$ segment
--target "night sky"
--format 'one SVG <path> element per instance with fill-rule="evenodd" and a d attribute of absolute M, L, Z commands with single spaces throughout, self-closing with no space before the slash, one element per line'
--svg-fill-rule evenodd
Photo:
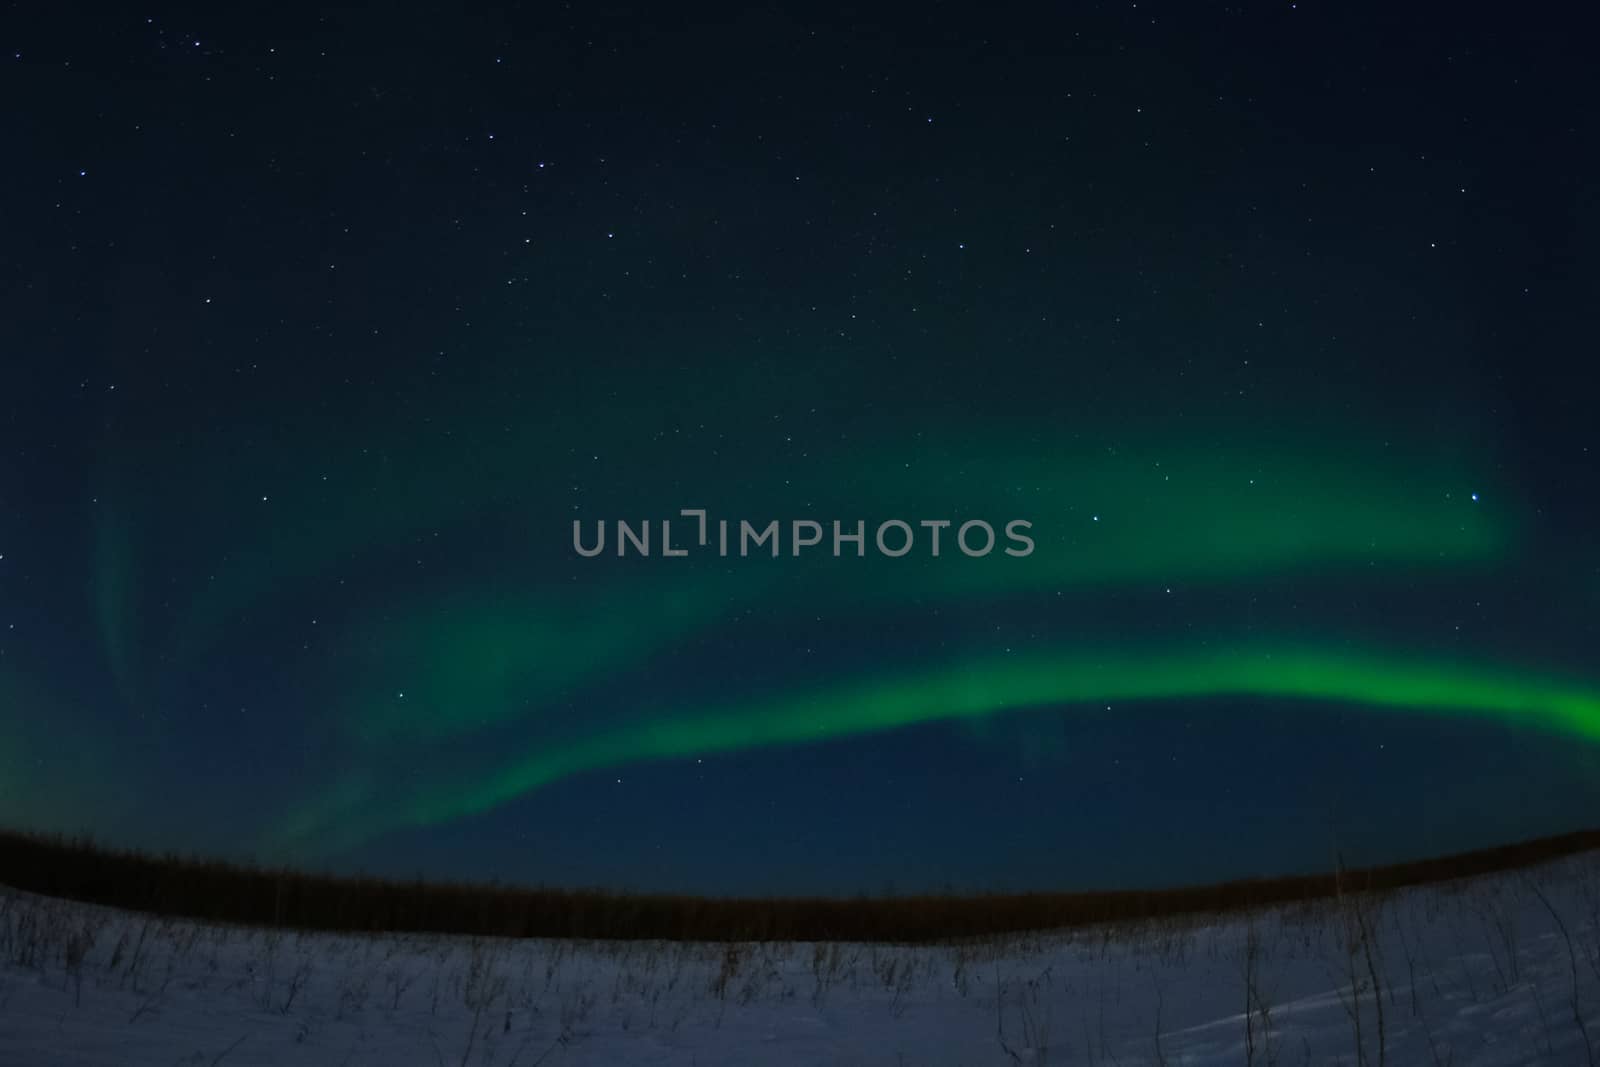
<path fill-rule="evenodd" d="M 1599 502 L 1597 81 L 1586 35 L 1558 6 L 1145 3 L 701 8 L 606 4 L 128 7 L 8 8 L 0 53 L 0 823 L 132 845 L 344 871 L 738 894 L 1159 885 L 1409 858 L 1600 824 Z M 676 544 L 694 529 L 679 509 L 785 527 L 780 558 L 696 547 L 683 557 L 575 553 L 572 525 L 670 519 Z M 951 547 L 955 525 L 1030 521 L 1033 554 L 969 557 Z M 789 552 L 789 522 L 866 523 L 866 553 Z M 879 553 L 871 531 L 889 518 L 914 526 L 913 552 Z M 951 520 L 937 557 L 919 521 Z"/>

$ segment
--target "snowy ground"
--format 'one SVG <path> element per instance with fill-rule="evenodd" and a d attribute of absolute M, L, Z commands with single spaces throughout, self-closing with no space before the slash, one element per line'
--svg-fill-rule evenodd
<path fill-rule="evenodd" d="M 1359 897 L 1211 923 L 1175 923 L 1024 937 L 986 945 L 907 947 L 838 944 L 742 945 L 512 941 L 451 937 L 306 935 L 172 921 L 0 891 L 0 1064 L 344 1065 L 793 1064 L 1373 1065 L 1594 1064 L 1600 1051 L 1600 855 L 1587 855 L 1537 869 L 1378 898 Z"/>

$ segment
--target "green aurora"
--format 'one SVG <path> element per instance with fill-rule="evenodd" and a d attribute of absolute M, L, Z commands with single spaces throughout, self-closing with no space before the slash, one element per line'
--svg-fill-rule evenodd
<path fill-rule="evenodd" d="M 1228 696 L 1278 697 L 1293 701 L 1338 701 L 1388 711 L 1494 717 L 1519 727 L 1562 733 L 1589 742 L 1600 740 L 1600 690 L 1580 681 L 1465 664 L 1404 658 L 1381 652 L 1264 646 L 1007 656 L 968 661 L 900 676 L 860 679 L 763 703 L 708 710 L 652 709 L 631 725 L 516 758 L 490 776 L 417 795 L 398 810 L 351 782 L 335 792 L 336 801 L 300 814 L 280 833 L 281 843 L 328 834 L 344 843 L 403 825 L 430 825 L 488 809 L 568 776 L 643 760 L 669 759 L 761 746 L 812 742 L 942 719 L 977 717 L 1041 706 Z M 370 821 L 374 812 L 387 812 L 389 820 Z"/>
<path fill-rule="evenodd" d="M 195 543 L 230 545 L 205 565 L 175 568 L 152 532 L 154 506 L 173 502 L 172 487 L 136 474 L 181 462 L 122 453 L 116 485 L 98 506 L 91 592 L 106 666 L 125 705 L 142 717 L 195 700 L 193 677 L 217 656 L 237 657 L 259 629 L 337 582 L 370 591 L 360 607 L 305 620 L 323 643 L 257 661 L 295 701 L 308 703 L 317 757 L 255 838 L 260 852 L 297 861 L 340 852 L 385 833 L 485 812 L 563 778 L 632 763 L 815 741 L 1032 708 L 1234 695 L 1352 703 L 1401 712 L 1465 712 L 1593 740 L 1596 706 L 1581 677 L 1558 681 L 1537 669 L 1386 653 L 1345 627 L 1236 633 L 1225 620 L 1179 635 L 1059 634 L 1016 635 L 1004 651 L 969 637 L 802 675 L 776 668 L 767 682 L 704 695 L 672 681 L 674 659 L 704 655 L 752 617 L 780 635 L 839 618 L 891 620 L 919 610 L 960 617 L 1184 586 L 1241 591 L 1296 577 L 1368 584 L 1393 574 L 1492 577 L 1520 556 L 1525 515 L 1488 458 L 1300 432 L 1120 445 L 1110 429 L 1062 438 L 1045 422 L 1012 421 L 1008 437 L 894 435 L 817 446 L 804 459 L 762 469 L 760 456 L 714 465 L 692 484 L 659 478 L 673 455 L 581 476 L 539 461 L 577 429 L 561 419 L 518 431 L 488 454 L 466 439 L 382 458 L 330 436 L 312 465 L 298 449 L 270 449 L 250 466 L 206 460 L 222 449 L 196 448 L 184 482 L 202 501 L 237 496 L 237 508 L 164 515 L 161 527 L 196 530 Z M 578 559 L 568 541 L 572 518 L 672 518 L 685 506 L 704 506 L 716 518 L 840 519 L 1028 518 L 1038 547 L 1030 557 L 831 558 L 823 551 L 796 558 Z M 477 551 L 443 582 L 393 573 L 418 544 L 447 553 L 488 523 L 499 529 L 497 550 Z M 607 427 L 619 456 L 650 454 L 653 443 L 622 420 Z M 551 507 L 581 477 L 609 487 L 594 505 Z M 252 521 L 249 509 L 270 507 L 296 517 L 290 524 Z M 151 602 L 156 573 L 169 575 L 161 605 Z M 628 693 L 608 690 L 617 679 L 636 680 Z M 373 769 L 409 765 L 399 780 Z M 240 490 L 271 486 L 258 500 Z"/>

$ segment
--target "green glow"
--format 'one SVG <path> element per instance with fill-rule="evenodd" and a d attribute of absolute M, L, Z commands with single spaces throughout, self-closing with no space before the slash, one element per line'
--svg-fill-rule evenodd
<path fill-rule="evenodd" d="M 992 450 L 963 463 L 934 456 L 929 465 L 956 474 L 932 476 L 915 472 L 898 487 L 897 508 L 912 518 L 949 516 L 952 499 L 1001 526 L 1006 515 L 1029 515 L 1038 547 L 1030 558 L 966 558 L 953 547 L 954 531 L 945 530 L 941 558 L 831 558 L 827 545 L 800 558 L 654 560 L 633 570 L 628 581 L 604 574 L 605 561 L 576 560 L 571 569 L 580 580 L 558 588 L 470 587 L 400 607 L 354 634 L 356 670 L 346 672 L 346 731 L 371 739 L 465 735 L 487 724 L 548 714 L 544 701 L 590 677 L 631 665 L 717 620 L 749 606 L 769 619 L 814 619 L 843 611 L 882 610 L 915 601 L 965 602 L 1012 593 L 1046 593 L 1123 583 L 1157 586 L 1194 579 L 1221 580 L 1299 568 L 1489 563 L 1513 537 L 1510 518 L 1444 489 L 1422 493 L 1375 468 L 1351 468 L 1351 457 L 1212 450 L 1206 454 L 1125 452 L 1040 459 Z M 880 486 L 887 500 L 895 490 L 892 472 L 878 455 L 851 488 L 858 495 Z M 1427 484 L 1459 485 L 1465 476 L 1447 467 L 1428 471 Z M 561 551 L 570 551 L 564 517 Z"/>
<path fill-rule="evenodd" d="M 418 606 L 396 620 L 364 628 L 353 643 L 364 651 L 347 668 L 353 693 L 385 693 L 382 699 L 368 702 L 340 725 L 364 742 L 376 744 L 410 737 L 428 739 L 464 732 L 540 710 L 550 699 L 583 683 L 614 664 L 637 659 L 672 636 L 709 623 L 729 605 L 681 579 L 655 587 L 650 597 L 633 602 L 626 589 L 555 591 L 538 598 L 505 598 L 479 591 L 476 596 L 449 596 Z"/>
<path fill-rule="evenodd" d="M 129 779 L 118 760 L 119 748 L 104 743 L 104 731 L 82 707 L 62 699 L 0 663 L 0 824 L 46 832 L 81 833 L 117 830 L 127 812 L 125 787 L 115 784 Z"/>
<path fill-rule="evenodd" d="M 705 506 L 714 518 L 884 520 L 1029 518 L 1038 547 L 1031 558 L 968 560 L 948 545 L 941 559 L 871 560 L 869 581 L 854 560 L 744 561 L 734 569 L 700 567 L 695 597 L 744 601 L 750 588 L 794 582 L 807 609 L 832 603 L 1021 591 L 1116 583 L 1216 579 L 1330 565 L 1487 563 L 1505 557 L 1517 534 L 1515 510 L 1472 504 L 1465 487 L 1483 488 L 1487 460 L 1403 452 L 1389 443 L 1283 434 L 1272 440 L 1238 426 L 1198 440 L 1172 435 L 1134 447 L 1084 443 L 1039 445 L 1060 436 L 1058 427 L 1018 423 L 979 438 L 938 441 L 883 430 L 873 439 L 819 447 L 802 466 L 769 470 L 752 459 L 705 464 L 703 454 L 676 459 L 619 414 L 606 439 L 619 460 L 587 477 L 606 487 L 609 502 L 571 509 L 573 475 L 546 460 L 596 431 L 563 418 L 516 428 L 491 448 L 449 437 L 373 458 L 351 444 L 311 468 L 332 472 L 327 482 L 298 473 L 266 503 L 240 485 L 279 486 L 287 477 L 272 467 L 240 470 L 222 449 L 194 474 L 199 500 L 239 499 L 231 520 L 195 515 L 194 523 L 224 523 L 209 539 L 229 546 L 214 559 L 197 560 L 207 579 L 193 590 L 164 646 L 168 661 L 193 661 L 250 606 L 336 576 L 343 565 L 488 517 L 510 542 L 526 545 L 526 559 L 568 560 L 571 520 L 670 518 L 682 507 Z M 658 567 L 629 589 L 632 606 L 672 593 L 673 577 Z M 527 612 L 551 614 L 549 589 L 523 588 Z M 697 471 L 690 489 L 655 474 L 675 462 Z M 525 654 L 563 658 L 584 651 L 535 641 Z M 579 561 L 591 575 L 600 573 L 600 561 Z M 650 455 L 647 469 L 623 461 Z M 683 571 L 697 562 L 660 562 Z M 1108 430 L 1088 439 L 1115 440 Z"/>
<path fill-rule="evenodd" d="M 134 681 L 135 659 L 130 643 L 135 602 L 131 541 L 126 526 L 109 504 L 96 515 L 94 547 L 92 593 L 96 619 L 108 664 L 122 699 L 132 705 L 138 703 L 137 688 Z"/>
<path fill-rule="evenodd" d="M 1025 517 L 1033 520 L 1037 551 L 1025 560 L 955 559 L 881 576 L 899 591 L 960 591 L 1226 578 L 1299 568 L 1386 563 L 1433 565 L 1493 560 L 1507 550 L 1516 533 L 1513 514 L 1473 504 L 1464 489 L 1474 477 L 1461 463 L 1354 446 L 1312 448 L 1294 440 L 1246 448 L 1220 440 L 1205 446 L 1174 440 L 1135 448 L 927 448 L 911 463 L 869 463 L 856 484 L 867 499 L 893 502 L 920 517 L 962 517 Z"/>
<path fill-rule="evenodd" d="M 621 726 L 514 758 L 498 770 L 428 787 L 379 815 L 368 789 L 329 804 L 302 812 L 275 837 L 274 846 L 291 846 L 308 838 L 354 840 L 400 826 L 427 825 L 486 810 L 569 776 L 637 761 L 666 759 L 771 745 L 813 742 L 939 720 L 981 717 L 1014 710 L 1051 705 L 1237 696 L 1342 702 L 1414 713 L 1486 716 L 1520 726 L 1561 732 L 1587 740 L 1600 740 L 1600 691 L 1575 682 L 1492 667 L 1400 658 L 1375 652 L 1247 644 L 1224 648 L 1037 654 L 980 658 L 941 668 L 856 680 L 761 704 L 701 710 L 642 709 Z"/>
<path fill-rule="evenodd" d="M 240 675 L 276 685 L 303 709 L 319 742 L 293 799 L 297 812 L 268 835 L 275 848 L 319 848 L 487 810 L 559 778 L 632 761 L 839 737 L 931 720 L 981 717 L 1034 705 L 1240 693 L 1491 714 L 1573 730 L 1553 715 L 1574 705 L 1515 672 L 1488 684 L 1479 670 L 1326 652 L 1174 649 L 1093 654 L 1016 641 L 1016 656 L 988 659 L 941 647 L 854 677 L 824 663 L 806 695 L 693 707 L 664 685 L 658 707 L 617 708 L 603 693 L 614 678 L 645 684 L 681 649 L 700 656 L 746 618 L 777 634 L 851 620 L 963 612 L 1002 617 L 1009 597 L 1054 604 L 1057 597 L 1204 583 L 1234 588 L 1296 575 L 1488 574 L 1517 559 L 1524 518 L 1512 493 L 1487 481 L 1490 459 L 1349 434 L 1238 422 L 1184 428 L 1097 425 L 1088 404 L 1057 419 L 999 420 L 933 438 L 920 415 L 774 452 L 728 448 L 695 433 L 661 436 L 659 426 L 722 425 L 729 396 L 637 392 L 572 408 L 605 414 L 581 419 L 554 409 L 530 418 L 515 400 L 468 388 L 456 400 L 479 415 L 465 431 L 431 437 L 369 420 L 348 429 L 331 420 L 282 429 L 273 447 L 243 455 L 186 441 L 129 469 L 184 469 L 193 493 L 164 502 L 163 517 L 199 555 L 134 540 L 126 511 L 102 514 L 91 568 L 104 655 L 128 709 L 208 706 L 212 652 L 225 639 Z M 946 529 L 941 557 L 835 559 L 823 545 L 797 558 L 579 559 L 571 552 L 570 521 L 676 518 L 679 507 L 706 507 L 712 519 L 908 520 L 1031 519 L 1033 556 L 966 559 Z M 732 439 L 783 441 L 766 423 L 729 429 Z"/>

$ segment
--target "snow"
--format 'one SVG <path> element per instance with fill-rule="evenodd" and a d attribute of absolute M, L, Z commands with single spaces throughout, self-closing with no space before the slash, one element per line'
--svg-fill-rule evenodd
<path fill-rule="evenodd" d="M 587 1064 L 1025 1064 L 1186 1065 L 1415 1064 L 1462 1067 L 1521 1064 L 1593 1064 L 1587 1043 L 1600 1044 L 1600 855 L 1584 855 L 1534 869 L 1375 897 L 1359 896 L 1226 918 L 1029 935 L 980 944 L 928 946 L 521 941 L 441 936 L 353 936 L 261 930 L 164 919 L 0 890 L 0 1065 L 481 1065 L 499 1067 Z"/>

